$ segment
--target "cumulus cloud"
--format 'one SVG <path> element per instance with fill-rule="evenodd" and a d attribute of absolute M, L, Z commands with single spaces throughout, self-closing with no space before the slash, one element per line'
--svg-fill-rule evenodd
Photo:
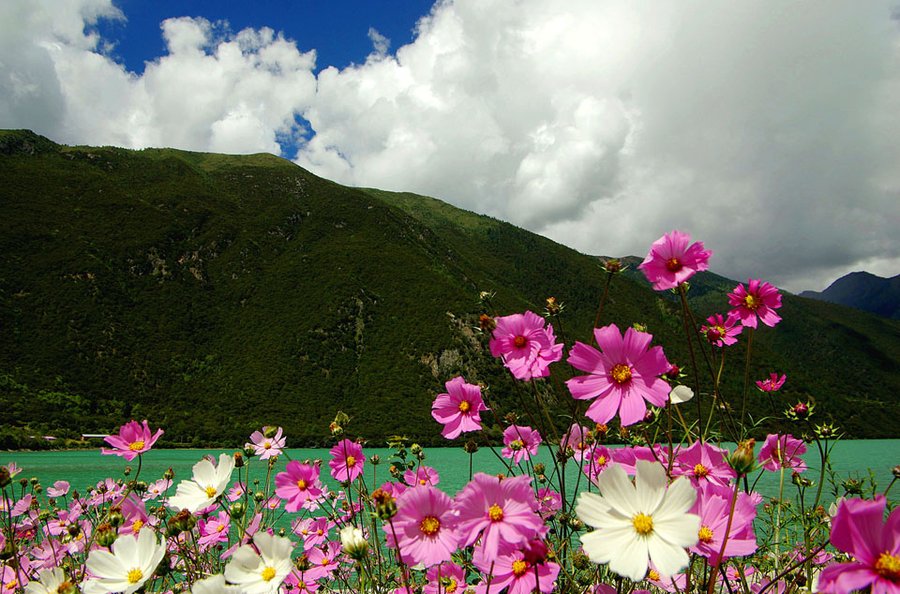
<path fill-rule="evenodd" d="M 104 54 L 104 41 L 92 30 L 98 18 L 125 18 L 109 0 L 10 0 L 0 5 L 0 127 L 30 127 L 63 142 L 174 147 L 225 152 L 285 152 L 299 164 L 338 182 L 430 194 L 462 207 L 502 218 L 592 254 L 643 255 L 656 236 L 677 227 L 714 249 L 713 270 L 738 279 L 761 276 L 791 290 L 820 289 L 837 276 L 858 268 L 891 277 L 900 267 L 900 69 L 900 21 L 891 2 L 788 4 L 774 0 L 736 3 L 567 0 L 441 0 L 419 23 L 414 41 L 391 52 L 389 39 L 370 29 L 371 52 L 363 63 L 315 72 L 315 52 L 301 52 L 293 41 L 269 28 L 231 32 L 225 23 L 175 16 L 160 25 L 167 52 L 149 62 L 141 75 L 129 72 Z"/>

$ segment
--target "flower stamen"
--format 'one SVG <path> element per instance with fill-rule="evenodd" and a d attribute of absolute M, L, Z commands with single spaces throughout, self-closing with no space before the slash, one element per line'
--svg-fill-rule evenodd
<path fill-rule="evenodd" d="M 425 516 L 420 523 L 420 528 L 421 532 L 427 536 L 432 536 L 437 533 L 440 528 L 441 523 L 439 519 L 434 516 Z"/>
<path fill-rule="evenodd" d="M 490 519 L 494 522 L 501 521 L 504 517 L 504 513 L 501 507 L 496 504 L 492 504 L 489 509 L 488 512 Z"/>
<path fill-rule="evenodd" d="M 641 512 L 636 515 L 631 519 L 636 532 L 642 536 L 647 536 L 653 532 L 653 521 L 652 517 Z"/>
<path fill-rule="evenodd" d="M 632 372 L 630 366 L 623 364 L 616 364 L 612 369 L 610 373 L 613 380 L 618 384 L 626 384 L 632 377 Z"/>

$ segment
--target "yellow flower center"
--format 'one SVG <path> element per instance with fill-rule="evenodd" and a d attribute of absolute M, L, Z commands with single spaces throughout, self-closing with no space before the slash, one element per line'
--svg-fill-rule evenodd
<path fill-rule="evenodd" d="M 643 513 L 639 513 L 632 518 L 633 525 L 637 533 L 642 536 L 646 536 L 653 532 L 653 522 L 652 517 Z"/>
<path fill-rule="evenodd" d="M 514 451 L 518 451 L 521 450 L 524 446 L 524 442 L 520 439 L 516 439 L 511 442 L 510 441 L 509 448 Z"/>
<path fill-rule="evenodd" d="M 269 441 L 265 441 L 263 444 L 263 448 L 266 449 L 270 449 L 271 447 L 271 442 Z"/>
<path fill-rule="evenodd" d="M 419 482 L 419 484 L 424 486 L 425 485 L 427 484 L 427 480 L 425 479 L 420 479 Z"/>
<path fill-rule="evenodd" d="M 471 406 L 469 402 L 464 400 L 460 402 L 458 406 L 458 410 L 463 413 L 465 413 L 469 411 Z"/>
<path fill-rule="evenodd" d="M 611 370 L 610 374 L 615 382 L 620 385 L 630 381 L 632 374 L 631 368 L 627 365 L 621 364 L 617 364 Z"/>
<path fill-rule="evenodd" d="M 895 582 L 900 580 L 900 556 L 892 555 L 887 552 L 883 552 L 879 557 L 875 565 L 875 570 L 879 575 Z"/>
<path fill-rule="evenodd" d="M 528 567 L 527 563 L 523 560 L 517 560 L 513 562 L 512 567 L 513 574 L 517 577 L 521 576 L 527 571 Z"/>
<path fill-rule="evenodd" d="M 443 591 L 444 589 L 445 594 L 451 594 L 455 593 L 458 587 L 458 582 L 453 578 L 448 578 L 448 583 L 444 586 Z"/>
<path fill-rule="evenodd" d="M 705 478 L 709 474 L 709 470 L 702 464 L 699 463 L 695 465 L 693 471 L 694 475 L 699 478 Z"/>
<path fill-rule="evenodd" d="M 135 584 L 142 580 L 144 576 L 142 570 L 138 568 L 134 568 L 129 570 L 127 575 L 127 579 L 130 584 Z"/>
<path fill-rule="evenodd" d="M 276 576 L 276 571 L 272 566 L 267 566 L 262 570 L 261 575 L 262 579 L 267 582 L 272 580 Z"/>
<path fill-rule="evenodd" d="M 647 579 L 653 581 L 659 581 L 661 576 L 660 575 L 655 569 L 650 569 L 647 575 Z"/>
<path fill-rule="evenodd" d="M 516 336 L 513 342 L 514 342 L 514 346 L 517 348 L 521 348 L 525 347 L 527 343 L 527 339 L 523 336 Z"/>
<path fill-rule="evenodd" d="M 132 524 L 131 528 L 133 533 L 137 534 L 141 529 L 143 527 L 144 523 L 141 519 L 136 519 Z"/>
<path fill-rule="evenodd" d="M 298 489 L 302 491 L 307 489 L 307 484 L 305 480 L 301 479 L 299 479 L 296 484 L 297 484 Z"/>
<path fill-rule="evenodd" d="M 606 457 L 602 455 L 599 455 L 595 461 L 595 466 L 597 467 L 601 467 L 605 465 L 606 465 L 607 461 Z"/>
<path fill-rule="evenodd" d="M 13 579 L 5 584 L 4 583 L 4 588 L 11 591 L 14 591 L 18 584 L 17 579 L 13 578 Z"/>
<path fill-rule="evenodd" d="M 420 528 L 421 532 L 427 536 L 432 536 L 437 533 L 440 528 L 441 523 L 439 519 L 433 516 L 425 516 L 420 523 Z"/>
<path fill-rule="evenodd" d="M 138 451 L 143 449 L 145 444 L 146 443 L 142 440 L 138 440 L 129 444 L 129 449 L 133 451 Z"/>
<path fill-rule="evenodd" d="M 711 542 L 713 538 L 714 534 L 712 530 L 707 526 L 703 525 L 698 532 L 698 538 L 700 542 L 707 543 Z"/>
<path fill-rule="evenodd" d="M 348 468 L 352 467 L 356 464 L 356 460 L 354 456 L 347 456 L 346 459 L 346 465 Z"/>
<path fill-rule="evenodd" d="M 748 294 L 744 299 L 744 303 L 747 308 L 751 310 L 755 310 L 759 308 L 761 304 L 761 302 L 758 298 L 753 295 Z"/>
<path fill-rule="evenodd" d="M 216 529 L 216 532 L 220 533 L 224 531 L 225 527 L 225 525 L 223 524 L 219 524 Z"/>
<path fill-rule="evenodd" d="M 668 271 L 672 272 L 676 272 L 680 271 L 683 267 L 682 263 L 680 262 L 678 258 L 672 257 L 666 261 L 665 265 Z"/>
<path fill-rule="evenodd" d="M 496 504 L 490 506 L 488 511 L 490 519 L 494 522 L 501 521 L 504 517 L 504 513 L 501 507 Z"/>
<path fill-rule="evenodd" d="M 208 498 L 212 498 L 216 496 L 217 492 L 215 488 L 210 486 L 205 488 L 205 492 Z"/>

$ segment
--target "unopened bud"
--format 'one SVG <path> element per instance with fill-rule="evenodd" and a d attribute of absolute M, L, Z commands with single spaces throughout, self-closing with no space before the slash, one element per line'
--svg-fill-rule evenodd
<path fill-rule="evenodd" d="M 622 265 L 620 260 L 616 259 L 609 259 L 604 262 L 604 268 L 608 274 L 613 274 L 618 273 L 622 271 Z"/>
<path fill-rule="evenodd" d="M 95 538 L 97 543 L 104 547 L 110 547 L 115 541 L 118 535 L 114 527 L 107 523 L 103 523 L 98 526 L 95 533 Z"/>
<path fill-rule="evenodd" d="M 474 440 L 470 439 L 464 444 L 463 448 L 465 452 L 469 454 L 473 454 L 478 451 L 479 448 L 477 444 Z"/>
<path fill-rule="evenodd" d="M 0 488 L 3 488 L 9 485 L 11 481 L 11 476 L 8 469 L 4 466 L 5 467 L 0 467 Z"/>
<path fill-rule="evenodd" d="M 680 367 L 678 365 L 672 364 L 666 372 L 665 375 L 666 378 L 672 380 L 676 380 L 680 377 L 681 371 Z"/>
<path fill-rule="evenodd" d="M 265 437 L 270 439 L 274 438 L 278 431 L 278 427 L 272 426 L 264 426 L 263 429 L 263 433 Z"/>
<path fill-rule="evenodd" d="M 107 523 L 116 529 L 124 523 L 124 517 L 122 513 L 120 508 L 116 507 L 110 509 L 107 516 Z"/>
<path fill-rule="evenodd" d="M 492 317 L 482 313 L 479 317 L 479 328 L 484 332 L 492 332 L 496 327 L 496 321 Z"/>
<path fill-rule="evenodd" d="M 262 491 L 258 491 L 253 494 L 253 498 L 256 503 L 259 503 L 265 500 L 265 495 Z"/>
<path fill-rule="evenodd" d="M 372 455 L 369 460 L 370 464 L 374 466 L 376 466 L 380 464 L 381 460 L 380 456 L 378 455 Z"/>
<path fill-rule="evenodd" d="M 245 465 L 245 460 L 244 456 L 242 452 L 235 452 L 233 455 L 235 466 L 235 468 L 241 468 Z"/>
<path fill-rule="evenodd" d="M 368 553 L 369 545 L 360 529 L 348 524 L 341 529 L 340 536 L 342 551 L 354 560 L 360 561 L 365 558 Z"/>
<path fill-rule="evenodd" d="M 244 514 L 245 510 L 245 505 L 239 501 L 232 504 L 229 509 L 231 517 L 235 519 L 241 518 Z"/>
<path fill-rule="evenodd" d="M 549 315 L 558 315 L 562 309 L 561 305 L 557 302 L 556 298 L 551 296 L 546 299 L 546 310 Z"/>
<path fill-rule="evenodd" d="M 163 477 L 164 479 L 168 481 L 172 481 L 174 479 L 175 475 L 174 469 L 170 467 L 169 469 L 164 472 Z"/>
<path fill-rule="evenodd" d="M 295 559 L 294 564 L 298 571 L 303 572 L 307 571 L 311 568 L 311 564 L 306 554 L 302 554 Z"/>
<path fill-rule="evenodd" d="M 754 449 L 756 441 L 752 438 L 739 443 L 735 451 L 729 456 L 727 460 L 729 464 L 736 472 L 739 476 L 743 476 L 749 473 L 753 470 L 755 463 Z"/>

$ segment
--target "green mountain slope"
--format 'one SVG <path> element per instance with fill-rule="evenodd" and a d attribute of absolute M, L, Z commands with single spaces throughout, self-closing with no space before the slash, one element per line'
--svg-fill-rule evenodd
<path fill-rule="evenodd" d="M 283 425 L 293 445 L 323 442 L 335 412 L 342 409 L 354 417 L 353 430 L 374 440 L 400 432 L 425 440 L 437 438 L 440 429 L 430 416 L 430 402 L 446 380 L 459 373 L 488 385 L 495 400 L 513 399 L 517 389 L 485 351 L 486 339 L 476 331 L 479 291 L 495 291 L 496 314 L 540 310 L 550 294 L 567 305 L 560 334 L 569 342 L 586 339 L 605 280 L 599 261 L 502 222 L 459 210 L 431 198 L 340 186 L 271 155 L 231 156 L 174 151 L 59 146 L 28 131 L 0 132 L 0 421 L 5 429 L 16 427 L 61 435 L 110 431 L 129 418 L 148 418 L 171 443 L 236 444 L 264 423 Z M 793 390 L 813 395 L 824 409 L 836 411 L 835 421 L 855 436 L 891 436 L 900 388 L 900 324 L 824 303 L 786 298 L 781 327 L 759 333 L 756 377 L 776 369 L 788 372 Z M 621 276 L 614 280 L 603 320 L 624 326 L 640 321 L 658 336 L 671 360 L 686 364 L 676 306 L 640 283 Z M 559 364 L 553 381 L 558 387 L 571 372 Z M 764 411 L 762 401 L 752 403 L 759 417 Z M 866 413 L 873 401 L 883 414 Z"/>

